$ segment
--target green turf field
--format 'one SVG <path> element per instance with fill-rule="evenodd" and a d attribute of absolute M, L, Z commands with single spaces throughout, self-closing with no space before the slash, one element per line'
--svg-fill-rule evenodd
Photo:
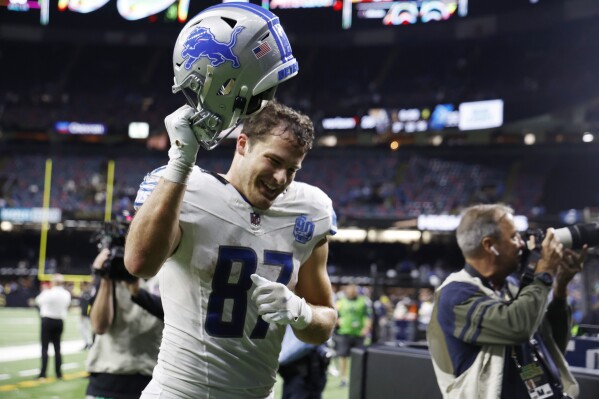
<path fill-rule="evenodd" d="M 48 379 L 42 383 L 37 380 L 40 364 L 40 356 L 28 359 L 6 361 L 0 354 L 0 398 L 5 399 L 84 399 L 87 381 L 85 370 L 86 351 L 82 349 L 72 354 L 63 354 L 63 370 L 64 380 L 56 381 L 54 377 L 53 357 L 50 357 L 48 368 Z M 22 309 L 0 308 L 0 352 L 14 354 L 25 353 L 24 345 L 39 344 L 40 326 L 39 315 L 35 309 Z M 68 318 L 63 336 L 63 342 L 80 340 L 78 325 L 79 319 L 78 309 L 73 309 Z M 345 399 L 349 397 L 348 387 L 339 388 L 339 377 L 330 376 L 323 398 L 328 399 Z M 280 380 L 275 386 L 275 398 L 280 398 Z"/>

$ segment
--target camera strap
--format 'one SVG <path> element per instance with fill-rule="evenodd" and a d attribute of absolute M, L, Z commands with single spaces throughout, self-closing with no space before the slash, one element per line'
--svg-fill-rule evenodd
<path fill-rule="evenodd" d="M 541 332 L 537 331 L 533 336 L 530 341 L 531 346 L 536 354 L 537 358 L 541 360 L 540 362 L 549 378 L 549 381 L 553 389 L 557 394 L 557 398 L 568 397 L 563 394 L 563 386 L 561 382 L 561 377 L 558 368 L 552 358 L 544 342 Z"/>
<path fill-rule="evenodd" d="M 533 399 L 556 398 L 565 399 L 570 397 L 563 394 L 563 387 L 559 371 L 550 354 L 544 342 L 541 332 L 537 330 L 527 343 L 512 346 L 511 357 L 526 388 L 530 397 Z M 536 264 L 540 258 L 540 251 L 536 248 L 527 252 L 522 264 L 522 271 L 518 293 L 514 298 L 508 289 L 507 292 L 510 302 L 516 299 L 523 287 L 531 283 L 534 278 L 534 271 Z M 518 358 L 518 351 L 521 356 L 520 361 Z"/>
<path fill-rule="evenodd" d="M 548 380 L 548 379 L 538 358 L 529 349 L 529 347 L 526 343 L 518 346 L 512 346 L 512 351 L 511 356 L 520 377 L 524 384 L 528 394 L 531 399 L 535 399 L 554 398 L 554 393 Z M 520 352 L 522 356 L 521 360 L 518 359 L 518 352 Z"/>
<path fill-rule="evenodd" d="M 536 332 L 530 340 L 524 344 L 512 346 L 511 356 L 514 363 L 531 399 L 560 398 L 568 398 L 563 392 L 563 387 L 561 383 L 561 378 L 557 367 L 551 357 L 543 340 L 540 332 Z"/>
<path fill-rule="evenodd" d="M 534 280 L 534 276 L 537 263 L 541 257 L 541 252 L 539 246 L 531 250 L 525 249 L 523 254 L 521 258 L 521 268 L 520 285 L 519 290 L 521 290 L 528 285 Z"/>

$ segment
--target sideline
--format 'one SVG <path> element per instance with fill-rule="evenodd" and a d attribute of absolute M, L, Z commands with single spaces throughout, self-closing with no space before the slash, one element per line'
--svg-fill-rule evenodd
<path fill-rule="evenodd" d="M 0 348 L 0 363 L 5 362 L 29 359 L 41 358 L 41 344 L 34 344 L 4 347 Z M 73 340 L 71 341 L 65 341 L 61 342 L 61 355 L 84 352 L 84 340 Z M 54 350 L 51 344 L 48 352 L 49 356 L 54 356 Z"/>
<path fill-rule="evenodd" d="M 15 384 L 5 385 L 0 385 L 0 392 L 5 392 L 16 391 L 22 389 L 33 388 L 37 387 L 41 385 L 55 383 L 61 383 L 62 381 L 52 377 L 50 377 L 43 380 L 36 379 L 32 380 L 27 380 L 21 381 Z M 89 374 L 85 371 L 74 372 L 76 373 L 63 374 L 63 380 L 66 381 L 83 378 L 86 378 Z"/>

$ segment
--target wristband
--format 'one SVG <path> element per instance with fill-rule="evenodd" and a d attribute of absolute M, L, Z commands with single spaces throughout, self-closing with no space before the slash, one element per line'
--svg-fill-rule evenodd
<path fill-rule="evenodd" d="M 181 184 L 187 184 L 191 173 L 193 169 L 193 165 L 190 165 L 184 162 L 179 159 L 171 159 L 168 163 L 162 175 L 162 178 L 171 182 Z"/>

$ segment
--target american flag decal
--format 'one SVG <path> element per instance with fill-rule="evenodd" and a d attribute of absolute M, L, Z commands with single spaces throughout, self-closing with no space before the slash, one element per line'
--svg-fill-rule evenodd
<path fill-rule="evenodd" d="M 259 59 L 267 54 L 271 51 L 271 48 L 268 42 L 264 42 L 252 50 L 256 58 Z"/>

